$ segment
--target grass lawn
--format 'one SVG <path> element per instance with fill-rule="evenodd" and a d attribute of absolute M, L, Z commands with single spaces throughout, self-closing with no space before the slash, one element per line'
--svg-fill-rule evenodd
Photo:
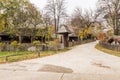
<path fill-rule="evenodd" d="M 0 52 L 0 56 L 3 56 L 15 54 L 21 54 L 30 53 L 32 52 Z"/>
<path fill-rule="evenodd" d="M 94 47 L 97 49 L 106 53 L 116 56 L 120 57 L 120 52 L 115 51 L 104 48 L 98 44 Z"/>
<path fill-rule="evenodd" d="M 25 60 L 37 58 L 39 58 L 39 57 L 37 52 L 0 52 L 0 63 L 5 63 L 6 61 L 6 57 L 4 56 L 8 56 L 7 58 L 7 62 L 13 62 Z M 40 53 L 40 57 L 43 57 L 52 55 L 62 52 L 68 51 L 70 49 L 63 49 L 65 50 L 53 51 L 41 51 Z M 11 55 L 16 55 L 14 56 L 10 56 Z M 20 55 L 19 56 L 19 54 L 20 54 Z"/>

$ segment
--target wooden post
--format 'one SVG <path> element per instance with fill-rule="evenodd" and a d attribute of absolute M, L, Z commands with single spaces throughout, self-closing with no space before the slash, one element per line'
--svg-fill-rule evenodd
<path fill-rule="evenodd" d="M 40 57 L 40 51 L 38 51 L 38 57 Z"/>
<path fill-rule="evenodd" d="M 5 62 L 9 61 L 8 60 L 8 56 L 5 56 Z"/>
<path fill-rule="evenodd" d="M 64 39 L 64 46 L 67 47 L 68 47 L 68 34 L 67 33 L 63 35 Z"/>

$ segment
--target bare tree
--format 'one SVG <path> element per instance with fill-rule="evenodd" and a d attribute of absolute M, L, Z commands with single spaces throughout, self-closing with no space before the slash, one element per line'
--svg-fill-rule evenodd
<path fill-rule="evenodd" d="M 66 4 L 65 0 L 48 0 L 46 7 L 47 12 L 50 14 L 54 21 L 55 31 L 56 34 L 58 29 L 58 28 L 60 24 L 61 18 L 66 15 L 65 8 L 66 10 L 65 4 Z"/>
<path fill-rule="evenodd" d="M 77 30 L 79 31 L 80 30 L 84 30 L 82 29 L 86 28 L 90 26 L 92 22 L 92 18 L 90 17 L 92 17 L 90 13 L 88 12 L 90 11 L 86 11 L 84 14 L 80 8 L 76 8 L 74 14 L 73 13 L 73 18 L 71 20 L 71 25 L 75 27 L 76 27 Z"/>
<path fill-rule="evenodd" d="M 84 31 L 84 30 L 87 26 L 88 23 L 86 17 L 88 17 L 84 15 L 82 9 L 78 8 L 76 8 L 74 12 L 71 20 L 71 24 L 75 31 L 75 33 L 79 38 L 79 33 Z"/>
<path fill-rule="evenodd" d="M 87 31 L 91 29 L 94 29 L 94 26 L 99 27 L 96 25 L 101 24 L 96 20 L 98 20 L 98 16 L 101 14 L 97 13 L 98 14 L 95 13 L 91 10 L 87 10 L 83 12 L 82 9 L 78 8 L 76 8 L 73 14 L 71 21 L 71 25 L 75 30 L 76 35 L 79 37 L 80 37 L 81 33 L 84 37 L 85 38 L 86 38 L 90 35 L 94 35 L 90 33 L 94 33 L 92 32 L 88 33 Z"/>
<path fill-rule="evenodd" d="M 114 34 L 117 35 L 119 34 L 119 29 L 120 23 L 119 18 L 120 20 L 120 0 L 99 0 L 98 3 L 100 6 L 98 8 L 98 12 L 101 12 L 103 16 L 104 14 L 105 16 L 104 17 L 106 20 L 109 26 L 110 24 L 111 28 L 112 26 L 114 30 Z"/>

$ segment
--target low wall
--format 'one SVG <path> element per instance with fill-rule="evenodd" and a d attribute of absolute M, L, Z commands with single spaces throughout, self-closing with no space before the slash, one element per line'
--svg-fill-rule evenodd
<path fill-rule="evenodd" d="M 25 43 L 27 44 L 22 44 L 18 47 L 13 48 L 15 47 L 13 47 L 9 44 L 5 44 L 5 46 L 0 46 L 0 51 L 35 51 L 36 47 L 32 44 L 28 43 L 29 44 Z M 55 50 L 64 49 L 60 47 L 63 46 L 61 44 L 51 45 L 46 44 L 44 45 L 37 46 L 37 50 L 38 49 L 41 51 L 51 50 Z"/>
<path fill-rule="evenodd" d="M 30 43 L 28 43 L 20 44 L 19 46 L 15 47 L 15 48 L 11 46 L 11 45 L 7 43 L 7 44 L 4 45 L 6 46 L 0 46 L 0 51 L 34 51 L 36 48 L 34 45 Z M 51 50 L 59 50 L 64 49 L 64 45 L 60 43 L 56 44 L 55 45 L 53 44 L 50 45 L 48 44 L 41 45 L 37 47 L 37 49 L 42 50 L 40 51 Z M 88 39 L 90 40 L 83 40 L 71 42 L 69 42 L 69 47 L 71 47 L 77 45 L 83 44 L 86 43 L 95 41 L 92 39 Z"/>

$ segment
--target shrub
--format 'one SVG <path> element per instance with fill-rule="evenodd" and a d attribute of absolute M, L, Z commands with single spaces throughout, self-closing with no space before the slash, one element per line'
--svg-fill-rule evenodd
<path fill-rule="evenodd" d="M 13 41 L 13 43 L 12 41 L 10 45 L 15 48 L 17 47 L 18 43 L 17 41 Z"/>
<path fill-rule="evenodd" d="M 12 41 L 10 45 L 14 48 L 14 51 L 19 50 L 19 49 L 21 46 L 21 44 L 16 41 Z"/>
<path fill-rule="evenodd" d="M 4 47 L 5 45 L 5 43 L 0 43 L 0 47 Z"/>
<path fill-rule="evenodd" d="M 0 43 L 0 51 L 3 51 L 5 47 L 5 43 Z"/>
<path fill-rule="evenodd" d="M 49 41 L 48 45 L 49 44 L 51 46 L 55 46 L 59 44 L 60 43 L 59 39 L 55 39 L 54 41 Z"/>
<path fill-rule="evenodd" d="M 33 41 L 33 44 L 36 46 L 40 46 L 41 45 L 40 41 Z"/>
<path fill-rule="evenodd" d="M 18 43 L 17 46 L 18 50 L 19 49 L 22 47 L 21 43 Z"/>
<path fill-rule="evenodd" d="M 58 46 L 60 43 L 59 39 L 55 39 L 54 41 L 49 41 L 49 43 L 48 43 L 50 48 L 53 50 L 57 50 L 58 48 Z"/>

